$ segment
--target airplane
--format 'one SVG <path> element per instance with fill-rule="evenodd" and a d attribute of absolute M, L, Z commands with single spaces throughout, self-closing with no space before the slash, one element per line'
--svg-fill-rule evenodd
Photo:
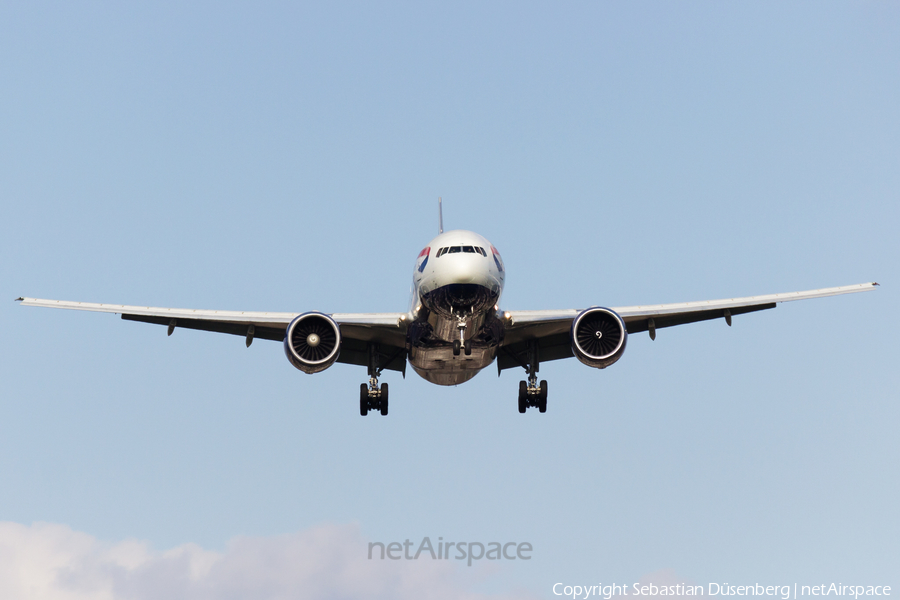
<path fill-rule="evenodd" d="M 548 383 L 537 379 L 540 363 L 573 357 L 588 366 L 604 370 L 623 356 L 628 335 L 647 331 L 653 341 L 658 329 L 695 322 L 723 318 L 730 327 L 734 316 L 774 308 L 777 303 L 875 290 L 876 282 L 806 291 L 707 301 L 607 308 L 598 305 L 583 309 L 502 311 L 499 307 L 506 269 L 498 249 L 478 233 L 462 230 L 444 231 L 439 200 L 439 234 L 420 251 L 414 268 L 412 302 L 407 312 L 390 313 L 254 312 L 161 308 L 21 298 L 16 299 L 24 305 L 120 314 L 122 319 L 166 326 L 170 336 L 177 327 L 243 336 L 247 347 L 257 338 L 281 342 L 290 364 L 307 374 L 319 373 L 337 362 L 368 367 L 369 382 L 360 384 L 360 415 L 373 411 L 388 415 L 388 383 L 378 384 L 383 370 L 399 371 L 405 376 L 407 363 L 421 378 L 438 385 L 451 386 L 465 383 L 496 360 L 498 372 L 521 366 L 528 376 L 518 384 L 518 413 L 536 406 L 541 414 L 547 411 Z"/>

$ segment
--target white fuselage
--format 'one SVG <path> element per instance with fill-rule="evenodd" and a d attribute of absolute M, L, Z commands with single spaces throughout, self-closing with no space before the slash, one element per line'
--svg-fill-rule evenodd
<path fill-rule="evenodd" d="M 494 360 L 503 334 L 502 325 L 497 317 L 499 299 L 502 293 L 505 271 L 499 253 L 484 237 L 469 231 L 456 230 L 444 233 L 435 238 L 420 253 L 414 269 L 411 314 L 413 321 L 409 330 L 409 362 L 420 376 L 431 382 L 444 385 L 455 385 L 471 378 Z M 454 352 L 454 344 L 457 340 L 466 350 Z"/>

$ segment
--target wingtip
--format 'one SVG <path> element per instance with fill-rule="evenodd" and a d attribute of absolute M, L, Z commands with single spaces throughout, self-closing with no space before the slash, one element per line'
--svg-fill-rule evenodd
<path fill-rule="evenodd" d="M 873 282 L 872 285 L 875 286 L 879 286 L 881 285 L 877 282 Z"/>
<path fill-rule="evenodd" d="M 24 297 L 19 297 L 14 300 L 15 301 L 17 302 L 24 301 Z"/>

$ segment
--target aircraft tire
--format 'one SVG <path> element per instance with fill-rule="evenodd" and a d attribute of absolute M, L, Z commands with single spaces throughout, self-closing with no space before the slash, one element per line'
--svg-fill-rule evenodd
<path fill-rule="evenodd" d="M 520 381 L 519 387 L 518 402 L 518 409 L 520 414 L 524 414 L 527 408 L 526 404 L 527 390 L 527 385 L 525 381 Z"/>
<path fill-rule="evenodd" d="M 366 416 L 368 411 L 368 385 L 364 383 L 360 385 L 360 412 L 361 416 Z"/>
<path fill-rule="evenodd" d="M 384 382 L 381 386 L 380 411 L 382 416 L 386 416 L 388 413 L 388 384 Z"/>
<path fill-rule="evenodd" d="M 453 355 L 456 356 L 460 356 L 461 344 L 459 340 L 455 340 L 453 343 Z"/>
<path fill-rule="evenodd" d="M 538 404 L 539 412 L 545 413 L 547 409 L 548 385 L 546 380 L 542 380 L 540 383 Z"/>

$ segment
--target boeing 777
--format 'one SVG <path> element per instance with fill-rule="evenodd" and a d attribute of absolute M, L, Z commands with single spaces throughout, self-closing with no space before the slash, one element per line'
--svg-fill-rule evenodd
<path fill-rule="evenodd" d="M 22 305 L 49 307 L 121 314 L 123 319 L 167 326 L 169 336 L 178 327 L 244 336 L 248 348 L 255 337 L 282 342 L 287 358 L 294 367 L 308 374 L 320 372 L 337 362 L 368 367 L 369 381 L 360 385 L 360 415 L 373 411 L 388 415 L 388 384 L 377 382 L 384 369 L 405 372 L 408 363 L 426 381 L 445 386 L 463 384 L 496 360 L 498 371 L 521 366 L 528 375 L 518 388 L 518 411 L 523 414 L 530 406 L 547 411 L 548 382 L 537 380 L 540 363 L 572 357 L 593 368 L 604 369 L 620 359 L 625 350 L 628 335 L 646 331 L 653 340 L 658 329 L 712 319 L 724 319 L 730 327 L 733 316 L 776 307 L 776 303 L 874 290 L 877 282 L 807 291 L 708 301 L 606 308 L 598 306 L 583 309 L 503 311 L 499 308 L 506 271 L 499 251 L 484 237 L 466 230 L 444 231 L 441 225 L 440 234 L 420 251 L 414 267 L 412 304 L 405 313 L 274 313 L 160 308 L 21 298 Z"/>

